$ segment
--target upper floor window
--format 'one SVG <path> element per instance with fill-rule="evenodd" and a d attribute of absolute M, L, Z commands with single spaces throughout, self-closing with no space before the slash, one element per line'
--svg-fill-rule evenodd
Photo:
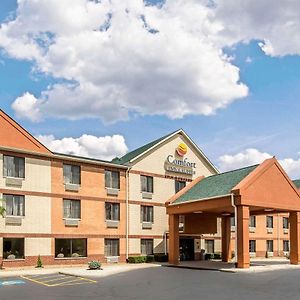
<path fill-rule="evenodd" d="M 235 226 L 235 217 L 231 217 L 230 220 L 232 228 L 233 227 Z"/>
<path fill-rule="evenodd" d="M 175 180 L 175 193 L 176 193 L 178 192 L 186 186 L 186 182 L 184 181 Z"/>
<path fill-rule="evenodd" d="M 81 182 L 81 168 L 79 167 L 81 166 L 64 164 L 63 167 L 64 184 L 80 184 Z"/>
<path fill-rule="evenodd" d="M 153 223 L 154 218 L 153 213 L 153 206 L 141 206 L 141 220 L 142 222 L 146 222 Z"/>
<path fill-rule="evenodd" d="M 283 229 L 288 229 L 289 227 L 289 218 L 287 217 L 283 217 Z"/>
<path fill-rule="evenodd" d="M 256 227 L 256 216 L 250 216 L 249 221 L 249 227 Z"/>
<path fill-rule="evenodd" d="M 273 216 L 267 216 L 266 219 L 266 227 L 269 228 L 273 228 Z"/>
<path fill-rule="evenodd" d="M 120 219 L 120 204 L 118 203 L 107 203 L 109 202 L 105 203 L 106 219 L 106 220 L 110 220 L 119 221 Z"/>
<path fill-rule="evenodd" d="M 25 178 L 25 159 L 20 157 L 16 157 L 4 155 L 3 158 L 3 175 L 4 177 L 8 177 Z"/>
<path fill-rule="evenodd" d="M 153 178 L 154 177 L 150 176 L 141 175 L 141 190 L 142 192 L 146 192 L 153 193 Z"/>
<path fill-rule="evenodd" d="M 3 197 L 5 201 L 5 211 L 7 216 L 24 216 L 25 214 L 25 200 L 24 196 L 16 195 L 12 195 L 4 194 Z"/>
<path fill-rule="evenodd" d="M 115 171 L 105 170 L 105 187 L 108 188 L 120 189 L 120 173 L 117 171 Z"/>
<path fill-rule="evenodd" d="M 76 219 L 80 219 L 81 217 L 81 205 L 80 200 L 74 200 L 64 199 L 63 202 L 63 214 L 64 218 Z"/>

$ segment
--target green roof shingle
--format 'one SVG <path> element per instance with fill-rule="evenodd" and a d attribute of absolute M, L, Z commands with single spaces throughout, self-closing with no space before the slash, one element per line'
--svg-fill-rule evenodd
<path fill-rule="evenodd" d="M 157 144 L 158 143 L 170 136 L 179 131 L 180 130 L 177 130 L 156 140 L 153 141 L 134 150 L 124 155 L 123 157 L 119 158 L 118 157 L 113 159 L 111 162 L 114 163 L 123 165 L 126 164 L 136 157 L 140 155 Z"/>
<path fill-rule="evenodd" d="M 259 165 L 251 166 L 235 170 L 214 175 L 206 177 L 173 202 L 173 204 L 177 204 L 192 200 L 198 200 L 230 194 L 232 189 L 255 169 Z"/>
<path fill-rule="evenodd" d="M 298 189 L 300 189 L 300 179 L 296 179 L 298 180 L 293 180 L 293 182 Z"/>

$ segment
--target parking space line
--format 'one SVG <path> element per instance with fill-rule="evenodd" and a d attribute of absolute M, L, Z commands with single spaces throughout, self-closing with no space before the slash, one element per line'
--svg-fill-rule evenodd
<path fill-rule="evenodd" d="M 50 276 L 21 276 L 19 277 L 26 279 L 35 283 L 43 285 L 49 287 L 60 286 L 71 285 L 84 284 L 93 283 L 97 283 L 97 281 L 90 279 L 82 277 L 64 274 L 53 274 Z"/>
<path fill-rule="evenodd" d="M 47 284 L 46 284 L 40 281 L 38 281 L 29 277 L 24 276 L 20 276 L 20 277 L 33 282 L 39 284 L 41 284 L 45 286 L 49 286 L 47 287 L 52 286 Z"/>

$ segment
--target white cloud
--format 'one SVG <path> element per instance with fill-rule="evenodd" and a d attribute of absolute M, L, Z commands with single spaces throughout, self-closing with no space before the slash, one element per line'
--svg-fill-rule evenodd
<path fill-rule="evenodd" d="M 239 153 L 231 155 L 224 155 L 219 158 L 219 169 L 223 172 L 260 163 L 269 158 L 273 156 L 268 153 L 262 152 L 254 148 L 250 148 L 243 151 Z M 289 158 L 279 159 L 279 162 L 291 178 L 300 178 L 300 157 L 297 159 Z M 300 155 L 300 151 L 298 154 Z"/>
<path fill-rule="evenodd" d="M 75 119 L 86 117 L 96 117 L 108 122 L 128 119 L 130 113 L 137 113 L 141 115 L 165 115 L 172 119 L 181 118 L 189 114 L 200 115 L 210 115 L 248 94 L 248 88 L 240 81 L 238 68 L 232 64 L 231 59 L 223 54 L 222 49 L 213 39 L 221 28 L 218 22 L 212 19 L 213 14 L 210 8 L 204 5 L 204 1 L 196 1 L 170 0 L 160 7 L 145 5 L 143 0 L 105 0 L 101 1 L 73 0 L 71 6 L 69 0 L 19 0 L 16 18 L 1 25 L 0 32 L 0 44 L 9 56 L 34 62 L 34 70 L 64 80 L 59 84 L 51 86 L 39 96 L 35 106 L 40 114 Z M 19 110 L 18 116 L 23 116 Z"/>
<path fill-rule="evenodd" d="M 39 100 L 38 100 L 31 94 L 27 92 L 21 96 L 16 99 L 12 105 L 12 107 L 14 110 L 17 116 L 20 117 L 28 119 L 34 122 L 37 122 L 41 120 L 42 116 L 39 106 Z"/>
<path fill-rule="evenodd" d="M 35 137 L 42 143 L 54 152 L 63 153 L 81 156 L 101 159 L 106 160 L 110 160 L 116 157 L 120 157 L 124 155 L 128 150 L 125 141 L 124 137 L 120 135 L 106 136 L 102 137 L 98 137 L 91 135 L 84 134 L 80 137 L 76 138 L 70 137 L 66 137 L 61 139 L 57 139 L 52 135 L 42 135 Z"/>
<path fill-rule="evenodd" d="M 250 40 L 260 40 L 259 45 L 266 54 L 272 56 L 279 56 L 300 54 L 300 37 L 299 39 L 300 25 L 299 13 L 300 9 L 300 1 L 296 0 L 283 1 L 265 0 L 261 1 L 245 0 L 241 1 L 231 0 L 215 0 L 215 6 L 213 19 L 220 24 L 221 29 L 215 37 L 216 41 L 223 45 L 229 46 L 241 41 L 246 42 Z"/>

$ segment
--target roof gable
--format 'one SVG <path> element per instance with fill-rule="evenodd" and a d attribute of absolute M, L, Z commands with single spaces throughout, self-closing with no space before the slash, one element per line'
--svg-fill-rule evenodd
<path fill-rule="evenodd" d="M 11 149 L 11 148 L 43 153 L 51 153 L 51 151 L 44 146 L 15 121 L 1 110 L 0 111 L 0 147 L 7 148 Z"/>
<path fill-rule="evenodd" d="M 181 134 L 185 139 L 187 139 L 196 151 L 203 158 L 213 171 L 217 173 L 219 172 L 217 169 L 202 151 L 192 140 L 185 132 L 182 128 L 178 130 L 173 132 L 160 138 L 149 143 L 132 151 L 120 158 L 116 158 L 112 160 L 112 163 L 127 165 L 134 162 L 134 161 L 150 152 L 153 148 L 157 147 L 177 134 Z"/>

